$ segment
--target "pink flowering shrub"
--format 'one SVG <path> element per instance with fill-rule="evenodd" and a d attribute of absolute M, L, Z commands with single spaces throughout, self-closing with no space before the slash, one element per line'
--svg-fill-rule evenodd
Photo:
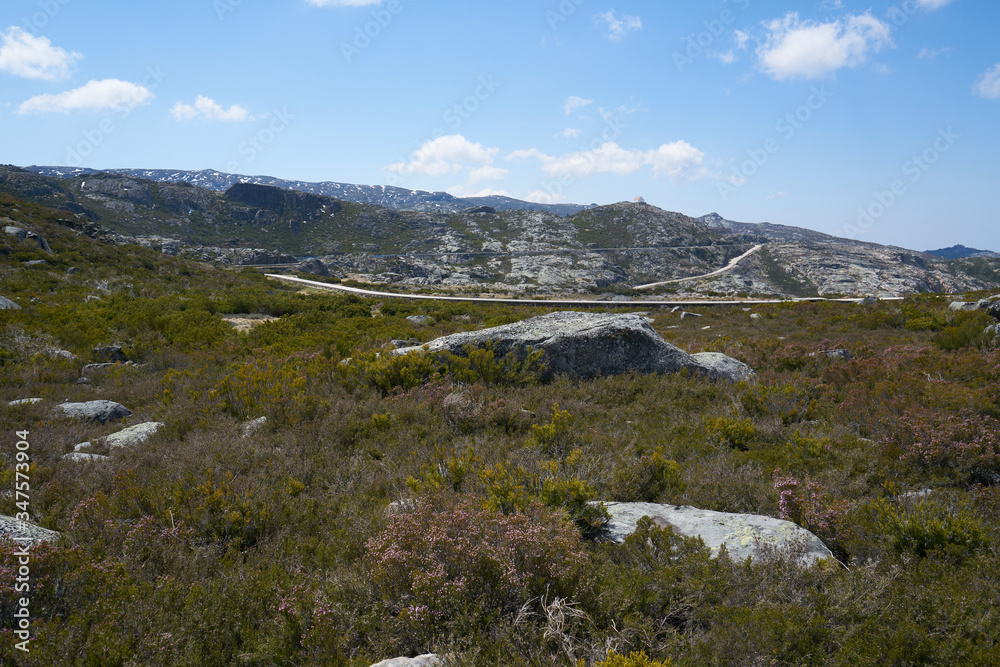
<path fill-rule="evenodd" d="M 909 413 L 898 420 L 896 433 L 887 440 L 901 450 L 900 460 L 917 464 L 923 467 L 956 471 L 968 481 L 995 483 L 1000 480 L 1000 421 L 993 417 L 973 414 L 951 415 Z"/>
<path fill-rule="evenodd" d="M 576 586 L 589 562 L 577 532 L 565 517 L 534 503 L 524 511 L 506 515 L 484 507 L 480 499 L 465 497 L 421 501 L 413 513 L 391 517 L 386 528 L 366 544 L 369 575 L 380 596 L 402 619 L 425 625 L 446 622 L 464 611 L 483 616 L 513 613 L 529 599 L 544 594 L 565 596 Z"/>
<path fill-rule="evenodd" d="M 793 476 L 782 476 L 779 468 L 774 474 L 774 487 L 779 493 L 779 517 L 784 520 L 791 521 L 811 531 L 830 545 L 836 541 L 838 531 L 841 527 L 849 506 L 846 501 L 835 501 L 830 498 L 823 486 L 813 482 L 804 483 Z"/>

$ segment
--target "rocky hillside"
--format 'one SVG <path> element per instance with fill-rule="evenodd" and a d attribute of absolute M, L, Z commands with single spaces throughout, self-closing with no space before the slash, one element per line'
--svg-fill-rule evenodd
<path fill-rule="evenodd" d="M 184 182 L 208 189 L 222 192 L 239 183 L 258 184 L 311 193 L 362 204 L 371 204 L 395 210 L 455 213 L 467 208 L 486 205 L 501 210 L 537 210 L 563 215 L 576 213 L 589 207 L 575 204 L 540 204 L 502 196 L 459 198 L 444 192 L 430 192 L 390 186 L 372 186 L 327 182 L 320 183 L 287 180 L 266 176 L 249 176 L 224 173 L 213 170 L 116 169 L 111 172 L 154 181 L 174 183 Z M 95 169 L 83 168 L 31 166 L 29 170 L 51 177 L 68 178 L 98 173 Z"/>
<path fill-rule="evenodd" d="M 134 243 L 191 259 L 236 264 L 291 264 L 309 258 L 300 268 L 306 272 L 415 287 L 460 288 L 479 292 L 534 293 L 596 292 L 625 299 L 633 286 L 664 283 L 643 294 L 785 296 L 873 295 L 882 297 L 924 292 L 961 292 L 986 288 L 1000 282 L 1000 259 L 984 257 L 947 261 L 925 253 L 838 238 L 805 229 L 779 225 L 736 223 L 714 214 L 698 219 L 638 202 L 623 202 L 585 210 L 566 217 L 547 211 L 471 207 L 455 213 L 397 210 L 262 184 L 236 182 L 223 192 L 182 182 L 162 182 L 119 173 L 88 173 L 58 179 L 10 166 L 0 169 L 0 190 L 66 212 L 66 224 L 95 237 L 120 243 Z M 699 280 L 759 245 L 764 246 L 730 271 Z"/>

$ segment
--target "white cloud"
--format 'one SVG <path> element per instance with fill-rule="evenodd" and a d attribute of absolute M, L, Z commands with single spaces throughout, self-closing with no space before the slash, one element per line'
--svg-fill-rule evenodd
<path fill-rule="evenodd" d="M 499 152 L 499 148 L 488 148 L 478 143 L 473 143 L 461 135 L 449 135 L 427 142 L 413 153 L 409 162 L 400 162 L 385 167 L 387 171 L 403 175 L 420 174 L 436 177 L 459 173 L 467 169 L 478 174 L 485 174 L 482 168 L 492 165 L 494 158 Z"/>
<path fill-rule="evenodd" d="M 564 103 L 564 110 L 566 115 L 570 115 L 573 111 L 590 105 L 594 103 L 594 101 L 576 96 L 569 96 Z"/>
<path fill-rule="evenodd" d="M 756 51 L 763 69 L 770 76 L 779 81 L 800 78 L 813 79 L 826 77 L 845 67 L 857 67 L 866 63 L 870 54 L 892 45 L 890 26 L 867 12 L 863 14 L 848 16 L 833 22 L 821 23 L 800 20 L 798 12 L 790 12 L 780 19 L 776 19 L 765 24 L 769 34 L 765 43 Z"/>
<path fill-rule="evenodd" d="M 490 165 L 486 165 L 481 167 L 475 168 L 470 170 L 468 181 L 469 184 L 485 181 L 490 181 L 501 180 L 507 176 L 509 172 L 508 170 Z"/>
<path fill-rule="evenodd" d="M 381 4 L 381 0 L 306 0 L 309 4 L 320 7 L 362 7 L 372 5 L 377 5 Z"/>
<path fill-rule="evenodd" d="M 983 98 L 992 99 L 1000 98 L 1000 64 L 998 64 L 990 70 L 984 73 L 974 87 L 974 91 Z"/>
<path fill-rule="evenodd" d="M 666 175 L 672 178 L 687 176 L 701 176 L 704 153 L 684 141 L 678 141 L 649 151 L 624 149 L 614 142 L 607 142 L 595 149 L 571 153 L 558 157 L 549 156 L 536 149 L 526 149 L 513 152 L 507 156 L 507 160 L 521 160 L 533 158 L 541 162 L 543 171 L 551 175 L 569 174 L 580 177 L 601 173 L 612 173 L 623 176 L 629 175 L 647 167 L 651 168 L 655 176 Z"/>
<path fill-rule="evenodd" d="M 787 197 L 788 193 L 784 191 L 779 192 L 775 193 L 766 197 L 768 200 L 779 199 Z"/>
<path fill-rule="evenodd" d="M 543 190 L 537 190 L 530 193 L 524 197 L 524 200 L 535 203 L 546 204 L 553 204 L 562 203 L 566 201 L 565 195 L 558 193 L 553 193 Z"/>
<path fill-rule="evenodd" d="M 19 114 L 54 112 L 64 113 L 73 110 L 89 110 L 124 109 L 149 104 L 154 96 L 151 90 L 141 85 L 115 79 L 106 79 L 101 81 L 93 80 L 79 88 L 57 94 L 46 94 L 33 97 L 21 104 L 18 110 Z"/>
<path fill-rule="evenodd" d="M 943 7 L 949 4 L 955 0 L 917 0 L 917 4 L 921 7 L 932 11 Z"/>
<path fill-rule="evenodd" d="M 931 49 L 925 46 L 918 55 L 918 58 L 922 59 L 933 60 L 942 55 L 949 53 L 954 50 L 950 47 L 946 47 L 935 49 Z"/>
<path fill-rule="evenodd" d="M 9 27 L 0 37 L 0 70 L 21 77 L 54 81 L 68 78 L 72 73 L 75 63 L 84 56 L 80 53 L 68 51 L 52 45 L 49 39 L 32 35 L 18 27 Z"/>
<path fill-rule="evenodd" d="M 614 10 L 599 14 L 594 20 L 598 23 L 605 23 L 609 31 L 609 39 L 616 41 L 620 41 L 629 32 L 642 29 L 642 22 L 640 17 L 625 14 L 621 19 L 618 19 Z"/>
<path fill-rule="evenodd" d="M 171 110 L 171 113 L 177 121 L 184 121 L 191 120 L 200 116 L 208 120 L 233 121 L 237 122 L 253 119 L 248 110 L 238 105 L 232 105 L 229 109 L 225 109 L 212 99 L 204 96 L 198 95 L 194 105 L 177 102 Z"/>
<path fill-rule="evenodd" d="M 582 130 L 574 128 L 567 128 L 560 134 L 565 138 L 569 139 L 578 137 L 582 132 Z"/>
<path fill-rule="evenodd" d="M 745 49 L 750 38 L 750 34 L 747 32 L 739 30 L 735 30 L 734 33 L 734 40 L 736 43 L 736 48 L 741 50 Z"/>

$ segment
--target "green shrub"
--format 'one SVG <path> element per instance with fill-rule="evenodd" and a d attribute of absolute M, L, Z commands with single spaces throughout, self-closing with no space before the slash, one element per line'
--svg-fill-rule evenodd
<path fill-rule="evenodd" d="M 756 435 L 752 420 L 748 418 L 740 419 L 735 415 L 731 417 L 720 417 L 712 418 L 707 416 L 704 420 L 705 428 L 710 437 L 730 447 L 742 450 L 746 450 Z"/>
<path fill-rule="evenodd" d="M 891 548 L 899 554 L 910 553 L 922 558 L 934 555 L 953 560 L 962 560 L 986 544 L 986 535 L 984 529 L 967 508 L 946 506 L 925 498 L 912 507 L 902 503 L 892 503 L 881 499 L 871 503 L 870 510 L 874 515 L 878 528 L 888 541 Z"/>
<path fill-rule="evenodd" d="M 594 667 L 672 667 L 673 663 L 669 658 L 663 661 L 653 661 L 647 656 L 645 652 L 640 651 L 631 653 L 626 657 L 613 652 L 608 655 L 607 660 L 596 663 Z"/>

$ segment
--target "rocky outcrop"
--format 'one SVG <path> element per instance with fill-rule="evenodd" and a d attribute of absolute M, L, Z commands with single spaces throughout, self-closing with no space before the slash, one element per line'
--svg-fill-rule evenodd
<path fill-rule="evenodd" d="M 122 419 L 131 415 L 131 411 L 119 403 L 107 400 L 97 400 L 88 402 L 66 403 L 58 405 L 56 409 L 64 416 L 93 421 L 103 424 L 108 422 Z"/>
<path fill-rule="evenodd" d="M 742 381 L 754 375 L 752 369 L 738 361 L 722 355 L 693 356 L 664 340 L 651 326 L 648 319 L 639 314 L 605 314 L 574 312 L 553 313 L 512 324 L 483 330 L 455 334 L 434 340 L 424 346 L 396 349 L 397 354 L 420 352 L 425 346 L 431 353 L 444 351 L 464 356 L 468 347 L 481 348 L 491 345 L 497 358 L 509 355 L 524 359 L 531 349 L 542 350 L 548 374 L 565 374 L 572 377 L 589 378 L 634 372 L 670 374 L 686 369 L 714 380 Z"/>
<path fill-rule="evenodd" d="M 761 557 L 774 550 L 789 550 L 803 565 L 811 565 L 822 560 L 835 560 L 834 555 L 817 536 L 794 523 L 766 516 L 717 512 L 692 507 L 646 503 L 604 503 L 612 519 L 606 527 L 607 539 L 620 543 L 635 531 L 638 521 L 643 517 L 649 517 L 660 527 L 670 527 L 678 534 L 687 537 L 700 537 L 714 555 L 718 555 L 720 548 L 725 545 L 729 556 L 736 561 Z"/>
<path fill-rule="evenodd" d="M 21 521 L 13 516 L 0 515 L 0 540 L 9 541 L 14 541 L 18 544 L 26 547 L 39 542 L 53 542 L 60 536 L 59 532 L 43 528 L 32 523 Z"/>
<path fill-rule="evenodd" d="M 327 267 L 322 261 L 317 258 L 311 258 L 301 262 L 296 268 L 300 272 L 326 277 L 330 277 L 330 273 Z"/>
<path fill-rule="evenodd" d="M 0 310 L 19 310 L 22 308 L 13 301 L 5 297 L 0 296 Z"/>
<path fill-rule="evenodd" d="M 439 667 L 444 664 L 443 660 L 438 656 L 434 654 L 425 654 L 412 658 L 408 658 L 404 657 L 389 659 L 371 665 L 371 667 Z"/>

